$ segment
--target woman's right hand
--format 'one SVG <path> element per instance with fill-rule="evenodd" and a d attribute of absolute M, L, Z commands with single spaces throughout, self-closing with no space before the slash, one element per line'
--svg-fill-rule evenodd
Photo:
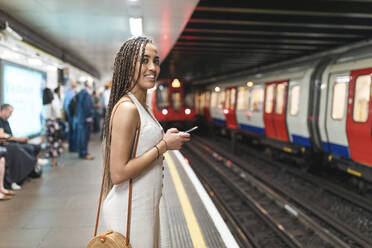
<path fill-rule="evenodd" d="M 163 138 L 166 142 L 168 151 L 169 150 L 177 150 L 181 149 L 182 145 L 186 142 L 190 140 L 190 134 L 188 133 L 181 132 L 175 128 L 169 128 Z"/>

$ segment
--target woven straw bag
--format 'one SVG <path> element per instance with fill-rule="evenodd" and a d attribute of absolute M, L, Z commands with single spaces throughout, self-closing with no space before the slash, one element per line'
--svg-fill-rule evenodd
<path fill-rule="evenodd" d="M 110 230 L 98 235 L 97 234 L 98 225 L 101 206 L 102 201 L 103 189 L 105 175 L 104 173 L 102 180 L 100 195 L 97 214 L 95 227 L 94 236 L 89 242 L 85 248 L 132 248 L 129 242 L 130 230 L 131 203 L 132 195 L 132 179 L 130 179 L 129 184 L 128 208 L 127 223 L 127 230 L 126 237 L 120 233 Z M 140 132 L 140 125 L 138 125 L 136 137 L 133 147 L 132 151 L 131 158 L 135 158 L 137 149 Z M 119 104 L 127 100 L 121 99 L 114 107 L 110 122 L 109 139 L 111 139 L 112 123 L 113 117 Z"/>

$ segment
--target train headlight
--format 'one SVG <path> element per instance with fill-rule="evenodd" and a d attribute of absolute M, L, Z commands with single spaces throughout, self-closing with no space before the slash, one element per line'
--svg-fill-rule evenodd
<path fill-rule="evenodd" d="M 162 109 L 162 113 L 163 115 L 167 115 L 168 114 L 168 110 L 166 109 Z"/>
<path fill-rule="evenodd" d="M 185 109 L 185 114 L 188 115 L 191 113 L 191 110 L 188 108 Z"/>
<path fill-rule="evenodd" d="M 224 114 L 228 114 L 229 112 L 229 110 L 228 109 L 224 109 L 223 112 Z"/>

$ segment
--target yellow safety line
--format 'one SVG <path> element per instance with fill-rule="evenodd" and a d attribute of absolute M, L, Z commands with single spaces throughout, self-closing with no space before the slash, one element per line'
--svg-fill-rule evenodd
<path fill-rule="evenodd" d="M 347 168 L 347 172 L 350 174 L 360 177 L 362 176 L 362 173 L 359 172 L 349 168 Z"/>
<path fill-rule="evenodd" d="M 181 204 L 188 228 L 194 247 L 201 248 L 206 247 L 205 242 L 198 223 L 192 208 L 190 202 L 178 173 L 175 165 L 168 152 L 165 155 L 165 159 L 168 165 L 171 174 L 172 180 L 175 186 L 178 197 Z"/>

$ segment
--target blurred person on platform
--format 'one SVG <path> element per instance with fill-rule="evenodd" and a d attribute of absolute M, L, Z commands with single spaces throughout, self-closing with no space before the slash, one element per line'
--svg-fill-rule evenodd
<path fill-rule="evenodd" d="M 61 87 L 59 86 L 54 89 L 54 94 L 59 107 L 58 107 L 61 114 L 61 118 L 57 118 L 58 123 L 61 129 L 61 133 L 62 143 L 66 141 L 67 139 L 68 132 L 67 131 L 68 128 L 65 119 L 66 121 L 64 109 L 64 104 L 63 100 L 61 93 Z"/>
<path fill-rule="evenodd" d="M 94 159 L 93 156 L 88 153 L 88 146 L 93 120 L 94 110 L 92 98 L 91 94 L 93 93 L 93 84 L 87 80 L 84 84 L 84 88 L 77 93 L 76 98 L 77 102 L 76 107 L 76 113 L 74 117 L 76 122 L 77 130 L 77 149 L 79 154 L 79 158 L 83 159 L 92 160 Z"/>
<path fill-rule="evenodd" d="M 74 125 L 74 119 L 72 115 L 69 111 L 69 105 L 76 94 L 76 90 L 77 82 L 73 80 L 69 80 L 69 88 L 66 89 L 64 97 L 64 102 L 63 107 L 66 114 L 66 118 L 68 123 L 68 139 L 69 151 L 71 152 L 75 152 L 77 151 L 76 132 L 76 128 Z"/>
<path fill-rule="evenodd" d="M 48 87 L 43 90 L 43 115 L 44 119 L 43 130 L 44 135 L 46 144 L 45 156 L 52 158 L 52 167 L 56 167 L 58 163 L 57 162 L 57 157 L 60 157 L 63 151 L 62 144 L 62 129 L 58 121 L 62 118 L 61 105 L 60 100 L 57 94 L 52 92 Z M 55 92 L 59 91 L 58 86 Z"/>
<path fill-rule="evenodd" d="M 110 97 L 111 89 L 111 82 L 109 82 L 105 84 L 104 91 L 102 93 L 102 97 L 101 95 L 102 101 L 103 117 L 105 118 L 106 111 L 108 106 Z"/>
<path fill-rule="evenodd" d="M 99 97 L 96 91 L 93 91 L 92 97 L 94 110 L 93 127 L 93 132 L 95 133 L 99 133 L 100 131 L 100 126 L 102 110 L 102 105 Z"/>

